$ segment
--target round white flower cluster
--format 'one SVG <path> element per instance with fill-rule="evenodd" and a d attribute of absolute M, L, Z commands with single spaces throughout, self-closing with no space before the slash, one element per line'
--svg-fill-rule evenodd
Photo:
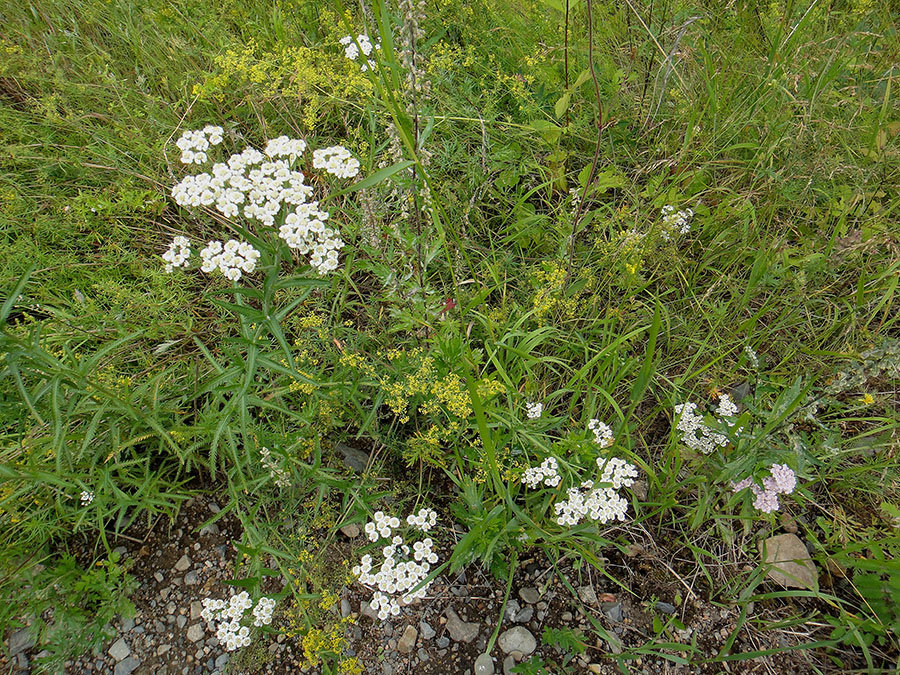
<path fill-rule="evenodd" d="M 206 273 L 210 273 L 218 269 L 226 278 L 232 281 L 238 281 L 244 272 L 250 273 L 254 271 L 260 256 L 260 252 L 248 243 L 232 239 L 224 243 L 220 241 L 212 241 L 199 253 L 202 259 L 201 270 Z"/>
<path fill-rule="evenodd" d="M 293 162 L 297 157 L 301 156 L 306 149 L 307 145 L 305 141 L 301 139 L 293 139 L 285 135 L 273 139 L 269 139 L 263 152 L 270 158 L 281 157 L 287 157 L 289 162 Z"/>
<path fill-rule="evenodd" d="M 80 497 L 81 505 L 85 506 L 91 503 L 94 499 L 94 493 L 89 491 L 81 491 Z"/>
<path fill-rule="evenodd" d="M 555 457 L 547 457 L 539 467 L 531 467 L 525 470 L 522 476 L 522 482 L 527 486 L 533 489 L 538 488 L 542 481 L 547 487 L 555 487 L 559 485 L 561 477 L 558 471 L 558 463 Z"/>
<path fill-rule="evenodd" d="M 413 591 L 428 575 L 432 564 L 436 564 L 439 559 L 433 548 L 433 541 L 429 538 L 414 542 L 410 548 L 402 536 L 393 533 L 394 529 L 400 526 L 400 520 L 395 517 L 389 517 L 379 511 L 374 514 L 375 521 L 366 524 L 365 530 L 373 542 L 387 541 L 381 551 L 384 561 L 376 568 L 372 555 L 367 554 L 362 557 L 361 564 L 353 568 L 352 572 L 364 586 L 376 588 L 369 606 L 378 612 L 379 619 L 385 620 L 392 615 L 399 615 L 402 606 L 410 603 L 417 598 L 424 598 L 430 582 Z M 436 521 L 436 514 L 428 509 L 421 509 L 418 514 L 409 514 L 407 522 L 412 518 L 414 523 L 426 522 L 429 530 Z"/>
<path fill-rule="evenodd" d="M 738 407 L 730 398 L 729 394 L 721 394 L 719 398 L 719 404 L 715 411 L 716 415 L 728 424 L 728 426 L 734 426 L 735 422 L 724 418 L 726 418 L 738 415 Z"/>
<path fill-rule="evenodd" d="M 750 487 L 755 498 L 753 505 L 760 511 L 766 513 L 772 513 L 780 508 L 778 495 L 792 493 L 796 487 L 797 482 L 795 473 L 787 464 L 775 464 L 770 467 L 770 476 L 763 479 L 762 488 L 750 476 L 740 481 L 732 483 L 732 489 L 737 492 Z"/>
<path fill-rule="evenodd" d="M 679 416 L 676 429 L 682 433 L 681 441 L 690 448 L 708 455 L 718 447 L 726 447 L 729 442 L 726 436 L 709 428 L 704 422 L 703 416 L 696 414 L 696 404 L 690 402 L 679 404 L 674 407 L 675 414 Z"/>
<path fill-rule="evenodd" d="M 377 542 L 380 538 L 387 539 L 391 537 L 392 529 L 399 528 L 400 524 L 399 518 L 386 516 L 382 511 L 378 511 L 373 514 L 374 521 L 369 521 L 364 528 L 368 538 L 372 542 Z"/>
<path fill-rule="evenodd" d="M 232 155 L 226 163 L 213 164 L 212 172 L 186 176 L 172 189 L 172 195 L 178 205 L 195 207 L 215 205 L 216 209 L 227 217 L 242 215 L 247 218 L 257 220 L 268 226 L 272 226 L 284 203 L 303 204 L 313 192 L 313 188 L 304 183 L 304 173 L 290 169 L 291 159 L 272 159 L 250 146 L 239 154 Z M 299 139 L 277 142 L 272 151 L 285 153 L 289 156 L 305 142 Z"/>
<path fill-rule="evenodd" d="M 577 526 L 586 516 L 594 521 L 598 521 L 604 524 L 616 519 L 624 522 L 629 503 L 612 488 L 593 488 L 593 482 L 589 480 L 582 483 L 582 488 L 572 487 L 567 491 L 568 499 L 564 501 L 555 503 L 554 507 L 559 525 Z"/>
<path fill-rule="evenodd" d="M 189 240 L 183 236 L 176 236 L 173 240 L 168 250 L 161 256 L 166 263 L 165 268 L 165 273 L 171 273 L 175 267 L 187 267 L 188 261 L 191 253 Z"/>
<path fill-rule="evenodd" d="M 221 599 L 206 598 L 202 600 L 201 618 L 205 620 L 210 630 L 215 629 L 216 637 L 228 652 L 246 646 L 251 643 L 249 627 L 241 624 L 246 611 L 253 608 L 254 622 L 255 627 L 270 624 L 275 603 L 274 599 L 263 597 L 259 599 L 257 606 L 253 607 L 253 601 L 245 590 L 230 597 L 228 602 Z"/>
<path fill-rule="evenodd" d="M 360 49 L 364 56 L 368 57 L 372 54 L 373 50 L 380 50 L 381 45 L 378 41 L 373 45 L 368 36 L 363 34 L 359 34 L 354 42 L 353 36 L 348 35 L 340 39 L 340 43 L 345 47 L 345 58 L 355 61 L 360 56 Z M 370 69 L 375 70 L 376 64 L 373 59 L 366 58 L 366 62 L 361 66 L 361 70 L 364 72 Z"/>
<path fill-rule="evenodd" d="M 298 205 L 295 210 L 287 215 L 284 223 L 279 230 L 279 237 L 285 241 L 289 247 L 304 255 L 310 253 L 309 263 L 321 276 L 338 268 L 338 251 L 345 245 L 338 232 L 323 225 L 329 214 L 318 209 L 318 201 Z"/>
<path fill-rule="evenodd" d="M 601 470 L 601 475 L 599 481 L 602 483 L 611 483 L 613 489 L 618 489 L 622 487 L 630 487 L 637 476 L 637 468 L 623 459 L 615 457 L 604 458 L 599 456 L 596 460 L 597 465 Z"/>
<path fill-rule="evenodd" d="M 224 130 L 219 126 L 208 125 L 200 130 L 186 130 L 176 142 L 176 146 L 182 151 L 180 161 L 185 164 L 202 164 L 208 160 L 206 151 L 212 145 L 217 145 L 222 143 Z"/>
<path fill-rule="evenodd" d="M 340 178 L 350 178 L 354 177 L 359 173 L 360 165 L 359 161 L 355 159 L 347 149 L 339 145 L 315 150 L 313 153 L 313 167 L 317 169 L 323 169 L 329 173 Z"/>
<path fill-rule="evenodd" d="M 437 515 L 434 510 L 427 508 L 423 508 L 416 514 L 412 514 L 408 515 L 406 520 L 407 524 L 423 532 L 429 532 L 436 523 Z"/>
<path fill-rule="evenodd" d="M 538 402 L 539 403 L 527 402 L 526 405 L 526 414 L 529 419 L 536 419 L 541 417 L 543 408 L 543 404 Z"/>
<path fill-rule="evenodd" d="M 662 238 L 668 242 L 673 234 L 687 234 L 690 230 L 690 220 L 694 214 L 692 209 L 688 208 L 682 211 L 675 211 L 675 207 L 671 205 L 665 205 L 662 209 L 662 225 L 663 223 Z"/>
<path fill-rule="evenodd" d="M 594 434 L 595 441 L 601 448 L 605 448 L 611 446 L 615 440 L 611 428 L 607 425 L 597 419 L 590 419 L 588 427 Z"/>

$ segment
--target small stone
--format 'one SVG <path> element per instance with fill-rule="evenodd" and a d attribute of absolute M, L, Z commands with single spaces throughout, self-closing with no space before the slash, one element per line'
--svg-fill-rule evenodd
<path fill-rule="evenodd" d="M 598 601 L 596 593 L 592 585 L 586 585 L 578 588 L 577 591 L 579 599 L 586 605 L 589 606 L 594 607 L 598 605 Z"/>
<path fill-rule="evenodd" d="M 817 591 L 818 585 L 818 570 L 810 558 L 807 548 L 797 535 L 788 533 L 772 537 L 760 542 L 759 546 L 763 563 L 767 568 L 767 575 L 777 583 L 787 588 L 804 588 Z"/>
<path fill-rule="evenodd" d="M 184 615 L 180 615 L 176 618 L 176 622 L 179 629 L 184 627 L 186 625 L 187 621 L 187 617 L 183 616 Z"/>
<path fill-rule="evenodd" d="M 351 611 L 351 607 L 350 602 L 346 598 L 342 598 L 340 602 L 340 612 L 342 618 L 346 618 L 350 615 Z"/>
<path fill-rule="evenodd" d="M 227 664 L 230 658 L 230 654 L 222 654 L 216 658 L 215 663 L 215 668 L 222 669 Z"/>
<path fill-rule="evenodd" d="M 448 647 L 450 643 L 450 639 L 446 636 L 442 636 L 436 640 L 436 644 L 439 649 L 444 649 Z"/>
<path fill-rule="evenodd" d="M 221 509 L 220 508 L 215 502 L 209 502 L 208 505 L 209 510 L 214 514 L 215 514 L 219 513 Z"/>
<path fill-rule="evenodd" d="M 533 652 L 537 646 L 534 636 L 525 628 L 521 626 L 516 626 L 507 630 L 499 636 L 498 643 L 503 652 L 508 654 L 514 651 L 518 651 L 527 656 Z"/>
<path fill-rule="evenodd" d="M 198 584 L 200 580 L 197 572 L 192 570 L 185 574 L 184 581 L 185 585 L 194 585 Z"/>
<path fill-rule="evenodd" d="M 423 639 L 428 640 L 434 637 L 436 633 L 434 629 L 426 622 L 422 619 L 419 623 L 419 627 Z"/>
<path fill-rule="evenodd" d="M 413 625 L 408 625 L 398 642 L 397 649 L 402 654 L 408 654 L 411 652 L 415 645 L 418 634 L 417 630 Z"/>
<path fill-rule="evenodd" d="M 518 623 L 526 623 L 532 619 L 534 612 L 534 608 L 530 607 L 525 607 L 520 610 L 515 616 L 514 621 Z"/>
<path fill-rule="evenodd" d="M 12 656 L 24 651 L 33 647 L 35 643 L 34 639 L 28 628 L 20 628 L 11 634 L 7 642 L 7 646 Z"/>
<path fill-rule="evenodd" d="M 461 619 L 452 608 L 448 608 L 446 613 L 447 617 L 446 627 L 452 639 L 456 641 L 460 641 L 468 643 L 475 639 L 479 632 L 479 625 L 475 623 L 466 622 Z"/>
<path fill-rule="evenodd" d="M 159 571 L 155 571 L 153 575 L 155 580 L 159 583 L 163 583 L 164 579 L 164 577 Z"/>
<path fill-rule="evenodd" d="M 370 459 L 368 454 L 362 451 L 339 442 L 335 446 L 335 450 L 339 453 L 343 455 L 345 465 L 352 470 L 361 473 L 365 471 L 368 465 Z"/>
<path fill-rule="evenodd" d="M 190 617 L 191 621 L 195 621 L 201 618 L 201 615 L 203 608 L 201 601 L 195 601 L 197 600 L 191 602 L 190 607 Z"/>
<path fill-rule="evenodd" d="M 114 671 L 114 675 L 130 675 L 133 671 L 137 669 L 141 662 L 140 660 L 133 656 L 129 656 L 117 664 Z"/>
<path fill-rule="evenodd" d="M 493 675 L 495 671 L 493 661 L 489 653 L 482 653 L 476 658 L 474 665 L 474 675 Z"/>
<path fill-rule="evenodd" d="M 592 673 L 598 674 L 602 672 L 602 666 L 597 663 L 593 663 L 588 665 L 588 671 Z"/>
<path fill-rule="evenodd" d="M 506 618 L 510 621 L 514 621 L 516 616 L 521 608 L 521 607 L 518 601 L 514 599 L 510 599 L 507 603 L 505 611 Z"/>
<path fill-rule="evenodd" d="M 419 648 L 417 651 L 417 655 L 420 661 L 422 662 L 426 662 L 430 659 L 427 653 L 423 648 Z M 344 651 L 348 651 L 350 650 L 346 650 Z"/>
<path fill-rule="evenodd" d="M 515 675 L 512 671 L 517 665 L 515 658 L 511 655 L 505 657 L 503 664 L 503 675 Z"/>
<path fill-rule="evenodd" d="M 171 646 L 167 644 L 163 644 L 158 647 L 156 651 L 156 655 L 158 656 L 162 656 L 166 654 L 171 648 Z"/>
<path fill-rule="evenodd" d="M 128 549 L 124 546 L 119 546 L 115 548 L 114 548 L 112 552 L 114 554 L 119 556 L 120 558 L 128 553 Z"/>
<path fill-rule="evenodd" d="M 109 649 L 107 653 L 117 662 L 121 661 L 130 655 L 130 647 L 123 638 L 119 638 Z"/>
<path fill-rule="evenodd" d="M 200 623 L 195 623 L 190 626 L 187 631 L 187 638 L 192 642 L 196 643 L 204 637 L 204 630 Z"/>
<path fill-rule="evenodd" d="M 519 589 L 519 595 L 521 599 L 527 603 L 532 604 L 536 604 L 540 599 L 541 595 L 536 588 L 529 587 Z"/>
<path fill-rule="evenodd" d="M 191 563 L 190 559 L 187 555 L 183 555 L 176 563 L 174 567 L 177 571 L 182 572 L 186 571 L 190 567 Z"/>
<path fill-rule="evenodd" d="M 355 523 L 351 523 L 341 527 L 340 530 L 344 535 L 351 539 L 357 538 L 360 534 L 360 530 L 359 526 Z"/>
<path fill-rule="evenodd" d="M 676 610 L 675 606 L 667 602 L 657 601 L 654 606 L 657 610 L 665 614 L 674 615 Z"/>
<path fill-rule="evenodd" d="M 606 617 L 615 622 L 621 622 L 624 617 L 621 602 L 615 602 L 611 603 L 602 603 L 601 608 Z"/>
<path fill-rule="evenodd" d="M 572 613 L 568 612 L 564 612 L 561 616 L 562 621 L 567 623 L 572 621 L 574 617 L 573 617 Z"/>
<path fill-rule="evenodd" d="M 637 480 L 632 484 L 631 489 L 635 496 L 639 501 L 646 502 L 648 498 L 648 485 L 647 481 L 641 480 Z"/>
<path fill-rule="evenodd" d="M 220 533 L 220 529 L 216 523 L 213 523 L 201 528 L 198 533 L 199 536 L 215 535 Z"/>
<path fill-rule="evenodd" d="M 374 620 L 379 620 L 377 612 L 371 608 L 368 602 L 362 601 L 360 608 L 360 613 L 364 616 L 366 616 Z"/>

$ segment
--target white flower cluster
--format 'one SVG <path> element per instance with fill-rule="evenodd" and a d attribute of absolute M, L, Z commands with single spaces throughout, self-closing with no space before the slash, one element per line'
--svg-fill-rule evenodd
<path fill-rule="evenodd" d="M 750 476 L 740 481 L 732 483 L 732 488 L 736 493 L 749 487 L 754 495 L 754 507 L 765 513 L 772 513 L 780 508 L 778 495 L 792 493 L 796 487 L 797 481 L 795 472 L 786 464 L 775 464 L 770 467 L 770 476 L 763 479 L 761 488 Z"/>
<path fill-rule="evenodd" d="M 355 39 L 350 35 L 341 38 L 339 42 L 345 47 L 345 57 L 350 60 L 356 61 L 360 54 L 360 49 L 366 58 L 366 62 L 360 67 L 363 72 L 376 69 L 376 64 L 374 60 L 369 58 L 373 51 L 380 50 L 381 46 L 379 42 L 373 44 L 367 35 L 359 34 Z"/>
<path fill-rule="evenodd" d="M 265 447 L 260 448 L 261 462 L 265 468 L 269 470 L 270 477 L 274 478 L 276 486 L 281 487 L 290 487 L 290 481 L 287 473 L 271 455 L 270 450 Z"/>
<path fill-rule="evenodd" d="M 313 194 L 313 188 L 305 182 L 305 174 L 292 168 L 293 163 L 307 150 L 305 140 L 281 136 L 268 141 L 263 152 L 248 146 L 240 153 L 234 154 L 225 162 L 215 163 L 210 172 L 186 176 L 172 190 L 172 195 L 177 204 L 188 207 L 214 207 L 226 217 L 241 217 L 259 221 L 263 226 L 274 227 L 278 216 L 288 210 L 278 234 L 290 247 L 310 256 L 309 262 L 321 276 L 338 268 L 338 252 L 344 245 L 338 230 L 324 226 L 329 214 L 319 208 L 318 202 L 307 202 Z M 313 163 L 315 167 L 342 178 L 354 177 L 359 173 L 360 163 L 341 145 L 314 151 Z M 240 271 L 248 271 L 238 264 L 239 270 L 230 272 L 230 278 L 240 278 Z M 208 272 L 219 266 L 207 264 Z M 217 255 L 221 251 L 211 251 L 210 256 Z"/>
<path fill-rule="evenodd" d="M 536 419 L 541 417 L 543 408 L 543 404 L 539 403 L 528 402 L 526 405 L 526 414 L 529 419 Z"/>
<path fill-rule="evenodd" d="M 613 489 L 618 489 L 622 487 L 630 487 L 637 476 L 637 468 L 623 459 L 615 457 L 604 458 L 599 456 L 596 461 L 597 465 L 601 470 L 600 483 L 610 483 Z"/>
<path fill-rule="evenodd" d="M 559 485 L 561 478 L 558 469 L 558 463 L 555 457 L 547 457 L 539 467 L 531 467 L 525 470 L 521 479 L 524 484 L 533 489 L 538 488 L 542 481 L 547 487 L 555 487 Z"/>
<path fill-rule="evenodd" d="M 345 245 L 338 232 L 325 226 L 324 222 L 330 214 L 318 209 L 318 201 L 298 205 L 295 210 L 287 215 L 284 223 L 279 230 L 279 237 L 285 241 L 290 248 L 295 249 L 302 255 L 310 254 L 310 264 L 321 276 L 338 268 L 338 251 Z"/>
<path fill-rule="evenodd" d="M 260 255 L 259 251 L 250 244 L 231 239 L 224 243 L 220 241 L 212 241 L 199 253 L 202 259 L 201 270 L 206 273 L 210 273 L 218 269 L 226 278 L 232 281 L 238 281 L 244 272 L 250 273 L 254 271 Z"/>
<path fill-rule="evenodd" d="M 221 599 L 206 598 L 202 600 L 203 609 L 201 615 L 210 630 L 215 629 L 215 634 L 220 644 L 224 646 L 227 651 L 232 651 L 241 647 L 247 646 L 251 643 L 249 627 L 241 624 L 247 610 L 253 609 L 254 620 L 253 625 L 259 627 L 271 623 L 275 600 L 267 597 L 260 598 L 255 608 L 253 601 L 245 590 L 230 597 L 228 602 Z"/>
<path fill-rule="evenodd" d="M 166 263 L 165 268 L 165 273 L 171 273 L 175 267 L 187 267 L 189 257 L 191 253 L 189 240 L 183 236 L 176 236 L 170 245 L 168 250 L 161 256 Z"/>
<path fill-rule="evenodd" d="M 744 350 L 751 367 L 755 369 L 758 368 L 759 364 L 758 355 L 750 345 L 745 345 Z"/>
<path fill-rule="evenodd" d="M 283 135 L 274 139 L 270 139 L 265 147 L 264 152 L 269 158 L 287 157 L 289 162 L 293 162 L 297 157 L 301 156 L 306 149 L 307 145 L 305 141 L 301 139 L 294 139 Z"/>
<path fill-rule="evenodd" d="M 412 514 L 408 515 L 406 520 L 408 525 L 412 526 L 424 532 L 429 532 L 436 523 L 437 515 L 433 509 L 423 508 L 419 510 L 418 514 Z"/>
<path fill-rule="evenodd" d="M 400 526 L 400 520 L 378 511 L 374 515 L 374 520 L 366 524 L 365 530 L 371 542 L 387 541 L 381 550 L 384 560 L 376 569 L 372 556 L 367 554 L 362 557 L 360 565 L 353 568 L 352 572 L 364 586 L 376 588 L 369 606 L 378 612 L 378 616 L 382 621 L 393 615 L 399 615 L 401 606 L 411 603 L 415 598 L 424 598 L 430 582 L 413 591 L 428 575 L 432 564 L 436 564 L 439 559 L 433 548 L 433 541 L 429 538 L 414 542 L 410 548 L 403 537 L 393 532 Z M 406 521 L 424 533 L 436 523 L 436 514 L 429 509 L 421 509 L 418 514 L 410 514 Z"/>
<path fill-rule="evenodd" d="M 582 483 L 581 489 L 574 487 L 567 491 L 568 499 L 554 505 L 557 523 L 561 525 L 576 526 L 586 517 L 604 524 L 615 519 L 625 521 L 628 502 L 612 488 L 593 488 L 593 482 L 589 480 Z"/>
<path fill-rule="evenodd" d="M 337 145 L 315 150 L 313 153 L 313 167 L 317 169 L 322 169 L 335 176 L 341 178 L 350 178 L 354 177 L 359 173 L 360 165 L 359 161 L 353 157 L 349 151 L 342 146 Z"/>
<path fill-rule="evenodd" d="M 616 491 L 622 487 L 630 487 L 637 476 L 637 470 L 635 466 L 620 458 L 614 457 L 598 457 L 596 462 L 601 471 L 599 482 L 610 487 L 594 487 L 594 481 L 586 480 L 578 487 L 570 488 L 567 492 L 567 499 L 554 505 L 557 523 L 561 525 L 576 526 L 586 517 L 604 524 L 615 519 L 625 521 L 628 502 Z"/>
<path fill-rule="evenodd" d="M 719 403 L 714 413 L 729 425 L 727 426 L 734 426 L 735 422 L 725 418 L 737 416 L 739 411 L 737 406 L 730 398 L 729 394 L 720 394 Z"/>
<path fill-rule="evenodd" d="M 81 505 L 85 506 L 91 503 L 94 499 L 94 493 L 89 491 L 81 491 L 80 497 Z"/>
<path fill-rule="evenodd" d="M 588 427 L 594 433 L 595 441 L 601 448 L 605 448 L 611 446 L 615 440 L 610 427 L 597 419 L 590 419 Z"/>
<path fill-rule="evenodd" d="M 186 130 L 176 142 L 176 146 L 182 151 L 180 161 L 184 164 L 201 164 L 207 161 L 208 157 L 206 151 L 212 145 L 217 145 L 222 143 L 224 130 L 219 126 L 208 125 L 200 130 Z"/>
<path fill-rule="evenodd" d="M 690 402 L 679 404 L 674 407 L 675 414 L 679 416 L 676 429 L 682 433 L 681 441 L 690 448 L 708 455 L 718 447 L 726 447 L 729 442 L 726 436 L 709 428 L 704 422 L 703 416 L 696 414 L 696 404 Z"/>
<path fill-rule="evenodd" d="M 690 230 L 690 221 L 694 214 L 691 208 L 680 211 L 676 211 L 674 206 L 670 205 L 665 205 L 662 209 L 662 223 L 663 225 L 662 236 L 664 240 L 669 241 L 674 234 L 687 234 Z"/>

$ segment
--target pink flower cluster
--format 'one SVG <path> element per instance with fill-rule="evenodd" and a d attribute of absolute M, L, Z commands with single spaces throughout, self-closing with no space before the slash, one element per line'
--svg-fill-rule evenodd
<path fill-rule="evenodd" d="M 770 467 L 770 476 L 763 479 L 762 488 L 757 484 L 752 477 L 747 477 L 737 482 L 732 482 L 732 488 L 734 492 L 738 492 L 749 487 L 755 496 L 754 507 L 764 513 L 771 513 L 778 510 L 780 506 L 778 495 L 792 493 L 796 486 L 796 476 L 793 470 L 786 464 L 775 464 Z"/>

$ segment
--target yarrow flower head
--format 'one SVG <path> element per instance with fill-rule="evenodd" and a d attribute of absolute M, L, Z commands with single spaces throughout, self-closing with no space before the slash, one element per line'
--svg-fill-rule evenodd
<path fill-rule="evenodd" d="M 274 479 L 277 487 L 289 487 L 291 483 L 288 474 L 276 459 L 271 455 L 271 451 L 263 446 L 260 450 L 261 462 L 265 468 L 269 470 L 270 477 Z"/>
<path fill-rule="evenodd" d="M 359 161 L 353 157 L 349 151 L 340 145 L 314 150 L 313 154 L 313 168 L 322 169 L 335 176 L 342 178 L 350 178 L 354 177 L 359 173 L 360 165 Z"/>
<path fill-rule="evenodd" d="M 176 146 L 182 151 L 180 161 L 185 164 L 202 164 L 208 160 L 207 151 L 211 145 L 217 145 L 222 142 L 224 130 L 218 126 L 208 125 L 200 130 L 186 130 L 176 142 Z"/>
<path fill-rule="evenodd" d="M 525 470 L 521 478 L 522 482 L 527 486 L 533 489 L 539 487 L 541 483 L 548 487 L 555 487 L 559 485 L 561 478 L 558 469 L 558 463 L 555 457 L 547 457 L 539 467 L 531 467 Z"/>
<path fill-rule="evenodd" d="M 321 276 L 338 268 L 338 252 L 345 245 L 337 228 L 325 225 L 329 215 L 316 201 L 309 201 L 314 192 L 303 173 L 293 168 L 293 163 L 307 150 L 307 143 L 302 139 L 280 136 L 268 141 L 263 152 L 247 146 L 242 152 L 231 155 L 226 162 L 215 163 L 209 172 L 186 176 L 171 190 L 174 201 L 181 206 L 214 208 L 228 218 L 242 217 L 268 227 L 275 227 L 277 218 L 282 217 L 278 235 L 291 248 L 309 257 L 308 262 Z M 313 152 L 313 166 L 341 178 L 352 178 L 359 174 L 360 164 L 343 146 L 331 146 Z M 178 143 L 190 152 L 205 152 L 209 145 L 221 141 L 221 128 L 210 128 L 195 132 L 187 132 Z M 179 266 L 186 266 L 191 249 L 173 245 L 164 256 L 167 271 Z M 224 266 L 207 262 L 201 269 L 207 272 L 218 269 L 230 279 L 239 279 L 242 273 L 250 273 L 241 260 L 235 265 L 229 263 Z M 207 247 L 207 260 L 223 252 Z M 249 267 L 255 266 L 255 260 L 250 260 Z"/>
<path fill-rule="evenodd" d="M 730 442 L 725 435 L 714 430 L 707 426 L 702 415 L 697 414 L 697 404 L 690 402 L 674 405 L 674 411 L 677 418 L 676 428 L 681 434 L 681 442 L 693 450 L 706 454 L 710 454 L 718 447 L 726 447 Z M 738 411 L 737 406 L 731 401 L 727 394 L 721 394 L 716 412 L 723 417 L 735 415 Z M 722 424 L 734 427 L 735 422 L 728 419 L 719 419 Z M 736 427 L 734 431 L 735 435 L 741 431 L 741 427 Z"/>
<path fill-rule="evenodd" d="M 161 256 L 166 263 L 165 268 L 166 273 L 171 273 L 175 267 L 187 267 L 189 258 L 191 254 L 190 243 L 186 237 L 182 236 L 176 236 L 170 245 L 168 250 Z"/>
<path fill-rule="evenodd" d="M 536 403 L 532 402 L 528 402 L 526 405 L 526 414 L 529 419 L 537 419 L 541 417 L 543 408 L 543 404 L 539 402 Z"/>
<path fill-rule="evenodd" d="M 590 419 L 588 427 L 593 432 L 595 441 L 602 449 L 610 446 L 614 443 L 614 439 L 612 431 L 610 427 L 597 419 Z"/>
<path fill-rule="evenodd" d="M 680 211 L 676 211 L 674 206 L 667 205 L 662 208 L 662 223 L 663 225 L 662 236 L 665 241 L 669 241 L 674 234 L 687 234 L 690 230 L 690 221 L 695 213 L 690 208 Z"/>
<path fill-rule="evenodd" d="M 224 243 L 220 241 L 211 241 L 200 253 L 202 261 L 201 268 L 203 272 L 209 273 L 219 270 L 228 280 L 235 281 L 240 279 L 243 273 L 253 273 L 260 256 L 260 252 L 248 243 L 231 239 Z"/>
<path fill-rule="evenodd" d="M 383 561 L 380 565 L 376 565 L 372 555 L 367 553 L 351 571 L 362 584 L 375 590 L 370 605 L 382 621 L 400 614 L 402 606 L 424 597 L 430 582 L 417 590 L 413 590 L 429 575 L 432 565 L 438 563 L 439 559 L 433 548 L 435 542 L 429 537 L 411 543 L 395 531 L 401 524 L 399 518 L 388 516 L 378 510 L 364 528 L 369 540 L 378 545 L 382 545 L 380 550 Z M 417 513 L 410 513 L 406 519 L 407 524 L 425 533 L 433 527 L 437 519 L 436 513 L 431 509 L 423 508 Z"/>
<path fill-rule="evenodd" d="M 791 494 L 796 486 L 796 474 L 787 464 L 774 464 L 769 469 L 770 475 L 764 478 L 760 487 L 750 476 L 736 482 L 732 482 L 732 488 L 733 492 L 739 492 L 749 487 L 755 498 L 753 504 L 754 508 L 764 513 L 772 513 L 780 509 L 778 496 L 784 494 Z"/>
<path fill-rule="evenodd" d="M 251 644 L 250 631 L 249 627 L 241 623 L 245 616 L 246 611 L 252 609 L 253 626 L 258 627 L 270 624 L 276 601 L 268 597 L 260 597 L 254 608 L 254 602 L 245 590 L 231 596 L 227 602 L 221 599 L 205 598 L 201 601 L 202 607 L 201 616 L 206 622 L 209 629 L 215 631 L 215 635 L 221 645 L 225 647 L 226 651 L 231 651 Z"/>
<path fill-rule="evenodd" d="M 370 58 L 374 51 L 380 50 L 381 46 L 380 42 L 372 43 L 369 37 L 363 34 L 359 34 L 354 41 L 353 35 L 348 35 L 340 39 L 340 44 L 344 46 L 345 56 L 348 60 L 356 61 L 360 55 L 360 50 L 365 58 L 365 62 L 361 66 L 362 72 L 376 69 L 376 62 Z"/>
<path fill-rule="evenodd" d="M 91 503 L 94 499 L 94 493 L 90 491 L 82 491 L 80 495 L 80 500 L 83 507 Z"/>

